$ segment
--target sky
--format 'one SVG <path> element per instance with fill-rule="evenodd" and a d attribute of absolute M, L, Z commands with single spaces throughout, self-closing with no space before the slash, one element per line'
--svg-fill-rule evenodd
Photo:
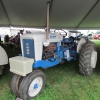
<path fill-rule="evenodd" d="M 23 30 L 23 28 L 14 28 L 12 27 L 11 29 L 10 28 L 0 28 L 0 34 L 4 34 L 5 35 L 5 34 L 11 34 L 12 30 L 14 30 L 15 29 L 15 35 L 19 30 Z M 77 30 L 77 31 L 80 31 L 82 34 L 86 34 L 87 35 L 89 33 L 93 32 L 95 33 L 100 30 Z M 26 31 L 26 30 L 30 30 L 31 31 L 31 30 L 37 30 L 38 31 L 38 29 L 33 29 L 33 28 L 24 28 L 24 29 Z M 39 30 L 44 30 L 44 29 L 39 29 Z M 11 29 L 13 29 L 11 30 Z"/>

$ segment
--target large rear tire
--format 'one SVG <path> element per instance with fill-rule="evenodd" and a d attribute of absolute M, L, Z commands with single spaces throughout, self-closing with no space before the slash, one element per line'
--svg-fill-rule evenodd
<path fill-rule="evenodd" d="M 88 42 L 84 43 L 79 53 L 80 53 L 79 58 L 79 72 L 84 75 L 86 76 L 90 76 L 93 72 L 94 68 L 96 67 L 97 57 L 96 45 L 92 42 L 90 41 L 86 41 Z"/>

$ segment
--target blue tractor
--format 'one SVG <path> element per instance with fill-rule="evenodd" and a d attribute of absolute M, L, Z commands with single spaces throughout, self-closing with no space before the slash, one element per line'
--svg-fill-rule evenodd
<path fill-rule="evenodd" d="M 73 37 L 68 38 L 64 38 L 59 34 L 57 32 L 49 34 L 49 39 L 45 41 L 44 41 L 46 37 L 44 32 L 34 32 L 36 33 L 29 34 L 25 34 L 21 36 L 21 49 L 22 53 L 21 56 L 19 56 L 13 57 L 9 59 L 10 63 L 10 71 L 14 73 L 14 75 L 11 82 L 11 87 L 13 92 L 16 96 L 21 98 L 25 100 L 29 100 L 32 98 L 34 98 L 41 93 L 45 86 L 46 82 L 46 77 L 44 73 L 40 70 L 36 70 L 36 69 L 41 67 L 41 68 L 45 69 L 59 64 L 63 62 L 63 60 L 69 61 L 74 60 L 79 56 L 79 70 L 82 74 L 87 75 L 87 76 L 92 74 L 93 68 L 95 68 L 96 64 L 97 53 L 95 49 L 95 45 L 91 42 L 83 38 L 80 41 L 76 42 L 76 39 L 72 38 Z"/>

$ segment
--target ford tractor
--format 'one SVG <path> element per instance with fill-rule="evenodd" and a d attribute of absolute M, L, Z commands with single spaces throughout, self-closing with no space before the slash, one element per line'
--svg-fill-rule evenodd
<path fill-rule="evenodd" d="M 36 32 L 32 34 L 25 34 L 21 36 L 21 45 L 22 55 L 20 56 L 13 57 L 9 59 L 10 63 L 10 71 L 14 73 L 16 73 L 15 74 L 12 79 L 11 85 L 13 93 L 18 97 L 19 97 L 25 100 L 30 100 L 28 99 L 33 98 L 36 96 L 41 93 L 45 86 L 46 81 L 46 77 L 44 73 L 40 70 L 35 70 L 40 67 L 44 69 L 46 69 L 50 67 L 52 67 L 59 64 L 60 62 L 61 64 L 63 60 L 68 60 L 66 61 L 74 60 L 79 56 L 79 72 L 87 76 L 91 75 L 96 65 L 97 53 L 95 49 L 95 44 L 90 41 L 83 38 L 78 42 L 78 46 L 76 42 L 74 42 L 72 37 L 70 38 L 64 38 L 59 34 L 57 33 L 49 34 L 49 44 L 47 47 L 48 41 L 44 41 L 46 37 L 44 32 Z"/>
<path fill-rule="evenodd" d="M 10 71 L 14 73 L 14 75 L 11 82 L 11 88 L 14 94 L 18 97 L 24 100 L 29 100 L 32 98 L 34 98 L 42 92 L 45 86 L 46 82 L 46 77 L 44 73 L 40 70 L 35 70 L 38 68 L 40 68 L 47 69 L 47 68 L 55 66 L 63 62 L 63 60 L 69 61 L 74 60 L 79 56 L 79 71 L 84 75 L 88 76 L 92 74 L 94 67 L 95 69 L 97 58 L 97 52 L 95 49 L 95 44 L 90 41 L 85 39 L 85 38 L 80 39 L 80 41 L 76 42 L 76 39 L 72 38 L 73 37 L 68 38 L 64 38 L 58 33 L 50 33 L 49 30 L 49 25 L 48 27 L 49 21 L 48 19 L 49 15 L 49 4 L 48 2 L 47 15 L 47 27 L 46 34 L 45 36 L 45 32 L 34 32 L 31 34 L 26 34 L 22 35 L 20 39 L 21 43 L 21 48 L 22 54 L 19 56 L 13 57 L 9 59 L 10 65 Z"/>

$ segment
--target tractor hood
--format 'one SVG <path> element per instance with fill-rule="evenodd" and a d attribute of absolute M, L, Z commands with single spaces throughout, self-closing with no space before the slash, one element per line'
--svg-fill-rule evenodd
<path fill-rule="evenodd" d="M 27 33 L 21 36 L 21 40 L 24 39 L 32 39 L 36 42 L 43 42 L 46 38 L 46 32 L 43 32 L 39 31 L 37 32 L 31 33 L 27 34 Z M 52 42 L 59 42 L 64 38 L 57 32 L 53 33 L 50 33 L 49 36 L 49 41 Z"/>

